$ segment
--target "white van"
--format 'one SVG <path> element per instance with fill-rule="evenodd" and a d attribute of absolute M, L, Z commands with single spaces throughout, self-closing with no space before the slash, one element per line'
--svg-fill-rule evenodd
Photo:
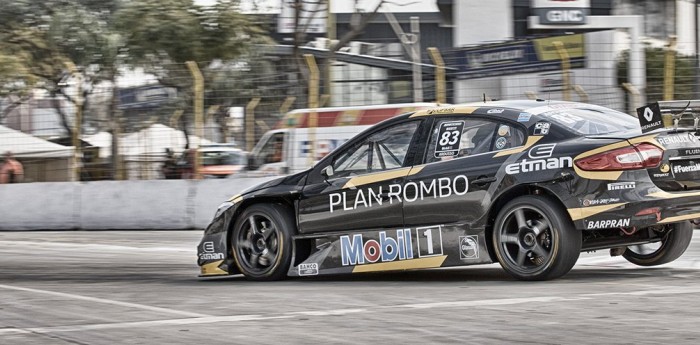
<path fill-rule="evenodd" d="M 278 125 L 292 128 L 272 129 L 264 134 L 250 154 L 248 168 L 250 175 L 280 175 L 289 174 L 305 170 L 346 141 L 372 125 L 397 115 L 416 110 L 437 107 L 437 103 L 404 103 L 398 104 L 352 107 L 316 108 L 317 118 L 317 128 L 308 129 L 308 121 L 309 115 L 313 109 L 299 109 L 288 112 Z M 315 145 L 314 156 L 311 155 L 311 131 L 315 131 Z"/>
<path fill-rule="evenodd" d="M 265 133 L 253 150 L 249 158 L 248 170 L 257 175 L 276 175 L 293 173 L 305 170 L 346 141 L 370 126 L 359 126 L 321 127 L 315 129 L 316 142 L 314 156 L 311 156 L 310 128 L 288 128 L 272 130 Z"/>

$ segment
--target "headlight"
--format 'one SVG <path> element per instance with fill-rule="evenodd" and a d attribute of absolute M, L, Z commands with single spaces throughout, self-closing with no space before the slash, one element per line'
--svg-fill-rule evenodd
<path fill-rule="evenodd" d="M 214 218 L 215 219 L 217 218 L 222 214 L 228 209 L 234 205 L 235 204 L 229 201 L 226 201 L 219 205 L 216 211 Z"/>

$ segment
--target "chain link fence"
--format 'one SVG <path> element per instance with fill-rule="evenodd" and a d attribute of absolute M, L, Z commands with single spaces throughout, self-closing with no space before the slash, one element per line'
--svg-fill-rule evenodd
<path fill-rule="evenodd" d="M 69 99 L 36 90 L 28 97 L 5 97 L 0 104 L 0 149 L 12 152 L 25 166 L 25 182 L 185 178 L 234 176 L 245 170 L 253 144 L 271 130 L 298 126 L 309 127 L 311 112 L 288 113 L 295 109 L 308 108 L 310 72 L 303 58 L 277 53 L 267 46 L 255 58 L 237 62 L 201 61 L 197 63 L 204 77 L 202 120 L 196 124 L 194 103 L 197 97 L 191 72 L 185 64 L 162 65 L 156 71 L 124 70 L 116 89 L 108 83 L 88 84 L 69 79 L 65 92 L 70 95 L 85 95 L 82 108 Z M 629 44 L 618 38 L 618 31 L 579 35 L 581 42 L 562 36 L 563 52 L 552 45 L 554 39 L 439 51 L 445 66 L 444 92 L 448 103 L 519 99 L 569 100 L 593 103 L 629 113 L 641 103 L 667 99 L 699 99 L 698 58 L 675 53 L 673 41 L 644 45 L 645 85 L 629 85 L 630 73 L 641 73 L 629 69 Z M 366 46 L 355 44 L 326 65 L 321 53 L 316 59 L 320 72 L 319 104 L 336 110 L 323 125 L 342 131 L 339 125 L 367 125 L 387 116 L 358 122 L 373 110 L 362 106 L 436 101 L 441 93 L 434 59 L 425 48 L 422 54 L 421 79 L 422 99 L 415 99 L 412 64 L 406 61 L 387 67 L 385 59 L 400 61 L 395 50 L 379 41 Z M 81 118 L 79 155 L 75 152 L 76 118 Z M 336 142 L 321 153 L 326 153 L 340 143 Z"/>

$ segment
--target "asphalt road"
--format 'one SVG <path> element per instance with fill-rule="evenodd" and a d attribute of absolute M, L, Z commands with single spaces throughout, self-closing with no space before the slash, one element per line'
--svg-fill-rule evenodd
<path fill-rule="evenodd" d="M 498 264 L 465 268 L 303 279 L 264 283 L 247 282 L 240 277 L 204 280 L 196 278 L 195 248 L 200 236 L 200 231 L 83 231 L 79 232 L 0 232 L 0 344 L 359 344 L 509 343 L 580 344 L 700 343 L 700 234 L 680 260 L 668 265 L 651 269 L 634 267 L 620 258 L 611 258 L 605 253 L 584 254 L 575 268 L 565 277 L 554 281 L 530 283 L 515 281 L 503 272 Z"/>

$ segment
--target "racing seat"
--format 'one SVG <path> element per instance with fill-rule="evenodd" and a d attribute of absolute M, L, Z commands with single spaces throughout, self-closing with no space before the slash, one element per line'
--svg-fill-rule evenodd
<path fill-rule="evenodd" d="M 494 129 L 491 125 L 488 124 L 480 127 L 472 138 L 473 147 L 469 153 L 471 155 L 483 153 L 487 152 L 491 150 L 491 145 Z"/>

